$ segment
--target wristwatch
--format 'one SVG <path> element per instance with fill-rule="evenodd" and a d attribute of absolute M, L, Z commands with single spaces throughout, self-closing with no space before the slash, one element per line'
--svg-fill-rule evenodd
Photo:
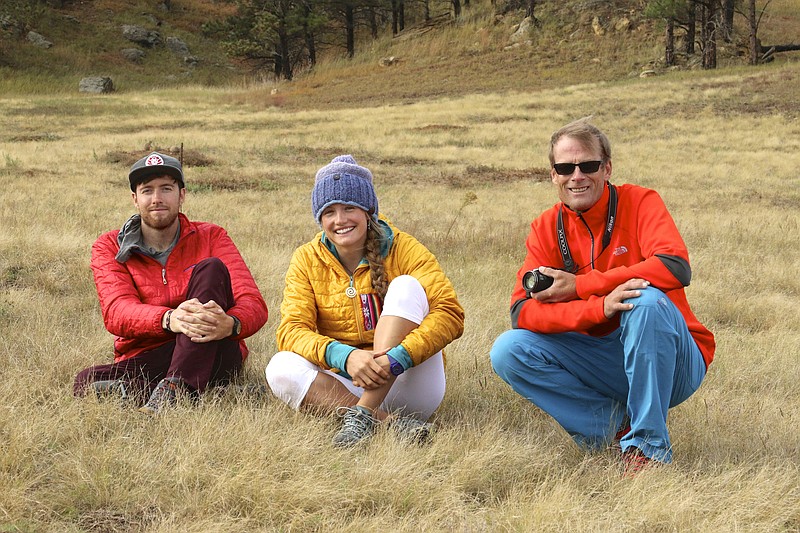
<path fill-rule="evenodd" d="M 239 319 L 235 316 L 231 315 L 231 319 L 232 318 L 234 322 L 231 337 L 233 337 L 238 336 L 241 332 L 241 323 Z"/>
<path fill-rule="evenodd" d="M 387 357 L 390 363 L 390 371 L 392 375 L 397 376 L 401 375 L 405 370 L 402 364 L 395 359 L 391 356 L 387 354 Z"/>

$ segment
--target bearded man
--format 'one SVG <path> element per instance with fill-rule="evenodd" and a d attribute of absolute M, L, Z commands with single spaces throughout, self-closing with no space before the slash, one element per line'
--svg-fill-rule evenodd
<path fill-rule="evenodd" d="M 181 211 L 186 195 L 182 165 L 176 158 L 154 152 L 136 162 L 128 174 L 132 198 L 137 213 L 130 217 L 121 229 L 102 234 L 92 246 L 91 264 L 105 326 L 114 337 L 114 363 L 89 367 L 77 374 L 74 384 L 75 395 L 82 396 L 91 390 L 100 393 L 114 391 L 143 403 L 142 412 L 154 414 L 175 403 L 181 392 L 195 398 L 208 387 L 227 384 L 240 370 L 248 352 L 244 339 L 256 333 L 267 321 L 267 307 L 253 277 L 234 243 L 223 228 L 211 223 L 190 221 Z"/>

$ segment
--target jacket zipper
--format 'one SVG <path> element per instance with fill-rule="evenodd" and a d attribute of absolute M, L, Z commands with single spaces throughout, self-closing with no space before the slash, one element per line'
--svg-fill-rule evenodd
<path fill-rule="evenodd" d="M 162 267 L 162 280 L 164 285 L 167 285 L 166 272 L 166 268 L 164 267 Z"/>
<path fill-rule="evenodd" d="M 585 226 L 590 236 L 591 247 L 590 256 L 590 265 L 593 270 L 595 269 L 594 260 L 594 255 L 595 243 L 593 234 L 590 227 L 580 213 L 578 213 L 577 216 Z"/>
<path fill-rule="evenodd" d="M 361 320 L 359 321 L 360 307 L 357 301 L 357 293 L 351 299 L 353 303 L 354 315 L 359 338 L 362 344 L 365 342 L 364 333 Z M 350 286 L 356 292 L 355 286 L 354 279 L 355 272 L 349 275 L 350 282 Z"/>
<path fill-rule="evenodd" d="M 366 342 L 362 323 L 359 319 L 360 311 L 360 304 L 355 300 L 358 300 L 357 290 L 355 287 L 355 270 L 352 275 L 347 271 L 338 259 L 336 259 L 332 252 L 323 245 L 329 256 L 332 259 L 336 269 L 338 269 L 346 275 L 349 279 L 349 287 L 353 289 L 357 293 L 351 298 L 347 298 L 352 301 L 352 304 L 357 331 L 360 343 L 361 344 Z M 360 266 L 359 264 L 356 268 L 356 272 Z"/>

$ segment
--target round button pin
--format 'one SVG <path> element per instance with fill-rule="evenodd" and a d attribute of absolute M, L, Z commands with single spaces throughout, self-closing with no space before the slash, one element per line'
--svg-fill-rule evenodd
<path fill-rule="evenodd" d="M 346 296 L 350 298 L 354 298 L 355 297 L 357 292 L 355 288 L 351 286 L 352 287 L 348 287 L 345 292 Z"/>

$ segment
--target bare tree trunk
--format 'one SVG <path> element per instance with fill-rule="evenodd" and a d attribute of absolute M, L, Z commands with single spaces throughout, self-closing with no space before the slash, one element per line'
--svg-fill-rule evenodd
<path fill-rule="evenodd" d="M 396 36 L 399 32 L 399 27 L 398 0 L 391 0 L 391 6 L 392 28 L 392 34 Z"/>
<path fill-rule="evenodd" d="M 672 66 L 675 64 L 674 47 L 674 20 L 671 16 L 667 21 L 665 33 L 665 66 Z"/>
<path fill-rule="evenodd" d="M 702 68 L 707 69 L 715 69 L 717 65 L 716 48 L 716 36 L 718 25 L 718 13 L 716 0 L 711 0 L 707 5 L 703 6 L 703 51 Z"/>
<path fill-rule="evenodd" d="M 398 17 L 399 31 L 403 31 L 405 27 L 405 4 L 404 0 L 399 0 L 398 5 Z"/>
<path fill-rule="evenodd" d="M 350 59 L 354 57 L 354 42 L 355 20 L 355 15 L 353 6 L 348 4 L 345 8 L 346 36 L 347 55 Z"/>
<path fill-rule="evenodd" d="M 536 19 L 534 13 L 536 2 L 536 0 L 530 0 L 527 2 L 526 11 L 526 17 L 531 17 L 532 21 L 536 21 Z"/>
<path fill-rule="evenodd" d="M 453 4 L 454 14 L 454 18 L 458 19 L 461 15 L 461 5 L 460 0 L 451 0 L 452 6 Z"/>
<path fill-rule="evenodd" d="M 728 43 L 732 42 L 733 34 L 733 26 L 735 10 L 734 0 L 723 0 L 723 7 L 722 5 L 723 12 L 721 18 L 722 22 L 721 26 L 723 39 Z"/>
<path fill-rule="evenodd" d="M 696 0 L 689 0 L 688 7 L 688 17 L 685 47 L 684 51 L 688 55 L 693 55 L 695 52 L 696 28 L 697 10 L 697 4 Z"/>
<path fill-rule="evenodd" d="M 374 6 L 370 6 L 368 9 L 368 13 L 367 15 L 369 23 L 371 36 L 373 40 L 378 39 L 378 27 L 377 16 L 376 11 Z"/>
<path fill-rule="evenodd" d="M 760 48 L 758 44 L 757 31 L 756 6 L 756 0 L 748 0 L 748 18 L 750 35 L 749 36 L 750 60 L 750 65 L 757 65 L 759 62 L 759 56 Z"/>
<path fill-rule="evenodd" d="M 282 71 L 282 75 L 285 80 L 292 80 L 293 74 L 289 53 L 289 46 L 290 48 L 289 38 L 285 27 L 279 27 L 278 34 L 279 39 Z"/>
<path fill-rule="evenodd" d="M 312 67 L 316 65 L 316 43 L 314 35 L 309 28 L 308 20 L 311 13 L 311 7 L 308 2 L 304 2 L 303 7 L 304 12 L 303 27 L 303 37 L 308 53 L 309 62 Z"/>

